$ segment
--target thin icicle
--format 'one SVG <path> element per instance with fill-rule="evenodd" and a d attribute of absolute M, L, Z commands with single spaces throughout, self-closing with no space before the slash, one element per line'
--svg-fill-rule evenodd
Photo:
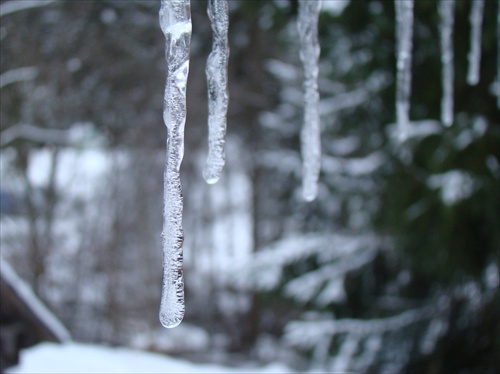
<path fill-rule="evenodd" d="M 406 140 L 408 133 L 408 128 L 410 123 L 409 116 L 411 89 L 412 71 L 411 73 L 412 55 L 413 19 L 414 0 L 395 0 L 396 24 L 397 54 L 396 110 L 398 129 L 399 127 L 399 136 L 402 141 Z"/>
<path fill-rule="evenodd" d="M 475 0 L 473 1 L 469 19 L 471 26 L 470 51 L 469 50 L 468 59 L 469 63 L 468 70 L 467 81 L 469 85 L 476 85 L 479 81 L 481 50 L 481 40 L 483 16 L 484 4 L 484 0 Z"/>
<path fill-rule="evenodd" d="M 453 96 L 454 84 L 454 69 L 453 62 L 454 58 L 453 35 L 455 0 L 440 0 L 439 5 L 439 12 L 441 20 L 440 27 L 441 54 L 442 70 L 442 87 L 443 91 L 441 105 L 441 121 L 444 125 L 449 126 L 453 123 L 454 100 Z"/>
<path fill-rule="evenodd" d="M 298 26 L 300 37 L 300 56 L 304 69 L 304 96 L 305 100 L 304 115 L 304 122 L 301 134 L 301 144 L 303 160 L 303 196 L 306 201 L 311 201 L 315 199 L 317 195 L 317 187 L 320 170 L 321 154 L 320 126 L 319 107 L 318 74 L 319 68 L 318 68 L 320 49 L 318 38 L 318 20 L 321 7 L 321 1 L 299 0 Z"/>
<path fill-rule="evenodd" d="M 216 183 L 220 178 L 225 162 L 225 150 L 224 152 L 227 117 L 228 100 L 227 69 L 229 54 L 228 35 L 229 17 L 227 0 L 209 0 L 207 10 L 213 32 L 213 40 L 212 51 L 208 57 L 206 70 L 208 89 L 208 111 L 209 151 L 207 161 L 203 173 L 205 181 L 210 184 Z"/>
<path fill-rule="evenodd" d="M 177 326 L 182 321 L 185 309 L 184 302 L 183 267 L 183 238 L 182 220 L 183 204 L 179 170 L 184 152 L 184 129 L 186 117 L 186 87 L 189 70 L 189 57 L 191 34 L 192 29 L 189 0 L 162 0 L 159 15 L 161 28 L 166 38 L 166 51 L 167 73 L 165 90 L 163 118 L 168 131 L 167 144 L 167 157 L 164 178 L 164 219 L 162 235 L 163 249 L 163 279 L 161 301 L 159 317 L 163 326 L 170 328 Z"/>
<path fill-rule="evenodd" d="M 496 86 L 497 90 L 497 108 L 500 109 L 500 0 L 498 1 L 497 2 L 497 82 Z"/>

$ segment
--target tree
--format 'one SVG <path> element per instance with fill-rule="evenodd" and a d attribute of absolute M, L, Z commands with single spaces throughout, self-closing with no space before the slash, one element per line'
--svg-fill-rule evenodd
<path fill-rule="evenodd" d="M 256 255 L 251 273 L 258 290 L 278 289 L 305 311 L 301 319 L 286 324 L 285 341 L 310 353 L 312 366 L 334 371 L 451 372 L 464 368 L 478 372 L 495 372 L 494 352 L 499 343 L 498 335 L 490 334 L 499 324 L 488 316 L 498 309 L 498 229 L 498 181 L 499 137 L 495 97 L 488 92 L 495 75 L 495 4 L 490 2 L 485 10 L 481 83 L 471 88 L 465 84 L 469 35 L 468 16 L 471 7 L 464 2 L 457 2 L 455 37 L 455 93 L 456 121 L 450 129 L 438 122 L 441 92 L 433 82 L 440 82 L 440 70 L 437 4 L 433 2 L 416 3 L 414 49 L 412 109 L 413 132 L 407 142 L 398 142 L 394 121 L 395 44 L 393 2 L 369 2 L 350 2 L 340 16 L 323 13 L 321 23 L 323 82 L 323 160 L 319 204 L 302 208 L 296 198 L 282 224 L 293 229 L 280 235 Z M 282 95 L 286 97 L 274 113 L 266 116 L 263 125 L 280 131 L 279 123 L 299 122 L 300 99 L 293 112 L 289 108 L 292 97 L 299 97 L 298 74 L 293 67 L 276 62 L 273 69 L 283 82 Z M 276 179 L 287 180 L 286 172 L 299 174 L 299 158 L 290 152 L 288 170 L 284 168 L 283 155 L 273 167 Z M 466 331 L 483 330 L 481 349 L 465 338 Z M 460 353 L 460 360 L 448 356 L 449 346 Z M 297 127 L 286 135 L 297 140 Z M 297 38 L 287 29 L 286 37 L 292 41 Z"/>

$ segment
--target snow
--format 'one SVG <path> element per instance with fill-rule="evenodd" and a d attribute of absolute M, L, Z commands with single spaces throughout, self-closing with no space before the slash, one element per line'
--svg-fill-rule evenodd
<path fill-rule="evenodd" d="M 352 108 L 362 104 L 366 101 L 368 97 L 368 93 L 366 89 L 362 88 L 336 95 L 330 98 L 321 100 L 319 106 L 320 114 L 324 116 L 331 115 L 338 112 L 343 109 Z"/>
<path fill-rule="evenodd" d="M 37 67 L 22 67 L 20 68 L 12 69 L 5 72 L 0 75 L 0 89 L 1 89 L 9 85 L 14 83 L 32 80 L 38 75 L 39 71 Z"/>
<path fill-rule="evenodd" d="M 455 205 L 471 196 L 477 190 L 477 183 L 473 177 L 465 171 L 461 170 L 451 170 L 447 172 L 430 176 L 427 180 L 427 185 L 433 189 L 439 190 L 441 199 L 443 203 L 449 206 Z"/>
<path fill-rule="evenodd" d="M 167 73 L 165 89 L 163 118 L 168 131 L 167 144 L 167 159 L 164 176 L 164 208 L 163 213 L 164 221 L 162 234 L 163 250 L 163 278 L 160 311 L 160 321 L 164 327 L 171 328 L 177 326 L 182 320 L 185 312 L 184 299 L 183 264 L 183 247 L 184 235 L 182 225 L 183 208 L 182 191 L 180 180 L 180 168 L 184 153 L 184 130 L 186 118 L 186 89 L 189 70 L 189 61 L 191 34 L 192 28 L 189 0 L 182 0 L 174 1 L 162 0 L 159 15 L 160 25 L 166 39 L 165 54 L 167 69 Z"/>
<path fill-rule="evenodd" d="M 478 117 L 474 119 L 472 126 L 462 129 L 456 137 L 453 142 L 454 147 L 459 150 L 463 150 L 473 142 L 478 139 L 484 136 L 488 127 L 487 120 L 483 117 Z"/>
<path fill-rule="evenodd" d="M 266 64 L 266 69 L 275 76 L 281 80 L 285 82 L 293 82 L 299 77 L 299 72 L 295 65 L 274 59 L 269 59 Z"/>
<path fill-rule="evenodd" d="M 72 148 L 64 148 L 58 153 L 57 160 L 57 164 L 55 172 L 55 183 L 58 189 L 64 190 L 66 194 L 74 198 L 79 197 L 90 199 L 95 195 L 95 190 L 98 188 L 94 182 L 105 176 L 106 172 L 110 170 L 113 162 L 113 157 L 99 149 L 86 149 L 84 151 Z M 40 149 L 42 150 L 30 153 L 28 168 L 28 177 L 33 186 L 41 188 L 46 188 L 49 183 L 49 178 L 51 167 L 52 150 L 48 149 Z M 114 156 L 124 156 L 121 161 L 125 162 L 125 154 L 120 155 L 118 154 Z"/>
<path fill-rule="evenodd" d="M 492 262 L 486 267 L 485 272 L 483 277 L 486 287 L 490 289 L 494 289 L 498 287 L 500 283 L 500 279 L 498 266 L 497 264 Z"/>
<path fill-rule="evenodd" d="M 51 332 L 61 341 L 67 341 L 71 339 L 69 332 L 66 329 L 59 321 L 35 295 L 28 284 L 21 279 L 12 268 L 4 259 L 0 257 L 0 272 L 2 276 L 13 288 L 17 295 L 21 297 L 26 302 L 28 306 Z"/>
<path fill-rule="evenodd" d="M 131 346 L 136 349 L 143 350 L 151 350 L 159 352 L 177 353 L 178 352 L 203 352 L 209 349 L 210 341 L 210 335 L 203 329 L 188 323 L 183 323 L 176 328 L 166 333 L 163 329 L 159 330 L 150 331 L 138 334 L 133 337 L 131 341 Z"/>
<path fill-rule="evenodd" d="M 366 336 L 379 334 L 388 331 L 393 331 L 401 329 L 406 326 L 420 321 L 430 319 L 439 307 L 431 305 L 416 309 L 407 310 L 397 315 L 384 318 L 370 319 L 363 320 L 346 318 L 342 319 L 330 319 L 318 321 L 294 321 L 287 326 L 285 333 L 285 338 L 290 344 L 302 347 L 311 347 L 324 336 L 351 333 Z"/>
<path fill-rule="evenodd" d="M 359 177 L 364 175 L 368 175 L 374 172 L 382 166 L 384 162 L 384 158 L 382 152 L 374 152 L 364 157 L 356 158 L 346 158 L 325 156 L 322 169 L 324 173 L 337 174 L 344 174 L 351 175 L 355 177 Z"/>
<path fill-rule="evenodd" d="M 364 265 L 372 261 L 377 253 L 371 249 L 366 250 L 359 250 L 356 252 L 342 257 L 338 260 L 329 265 L 323 266 L 317 270 L 308 272 L 305 274 L 295 278 L 285 285 L 285 294 L 293 298 L 300 303 L 305 303 L 311 301 L 325 283 L 334 281 L 338 284 L 330 285 L 334 288 L 330 288 L 325 292 L 321 293 L 319 299 L 318 304 L 323 305 L 327 305 L 333 301 L 338 301 L 342 299 L 343 295 L 343 286 L 342 288 L 343 279 L 349 271 L 360 268 Z"/>
<path fill-rule="evenodd" d="M 426 119 L 418 121 L 412 121 L 411 125 L 406 133 L 406 140 L 420 140 L 429 136 L 442 133 L 443 129 L 439 121 L 434 120 L 430 119 Z M 389 124 L 387 128 L 387 132 L 391 140 L 397 148 L 400 146 L 400 132 L 398 124 Z"/>
<path fill-rule="evenodd" d="M 228 86 L 228 69 L 229 47 L 227 33 L 228 35 L 229 17 L 227 0 L 209 0 L 207 11 L 211 24 L 213 32 L 213 42 L 212 51 L 208 57 L 206 70 L 208 91 L 208 100 L 209 152 L 203 175 L 206 182 L 210 184 L 216 183 L 220 178 L 225 162 L 225 153 L 224 149 L 227 121 L 228 99 L 229 101 Z"/>
<path fill-rule="evenodd" d="M 103 137 L 98 137 L 93 124 L 89 122 L 74 123 L 70 128 L 65 130 L 57 129 L 49 129 L 40 127 L 30 124 L 20 123 L 10 127 L 0 133 L 0 146 L 3 147 L 19 139 L 25 139 L 33 142 L 42 143 L 55 144 L 65 146 L 73 146 L 77 147 L 84 143 L 89 146 L 98 146 L 104 144 Z"/>
<path fill-rule="evenodd" d="M 348 334 L 344 340 L 333 362 L 332 371 L 336 373 L 340 373 L 347 372 L 352 365 L 351 360 L 352 362 L 353 357 L 358 350 L 360 343 L 361 337 L 356 334 Z"/>
<path fill-rule="evenodd" d="M 421 353 L 427 355 L 432 353 L 439 338 L 447 332 L 448 327 L 447 322 L 441 319 L 436 319 L 431 321 L 423 338 L 420 344 L 420 349 Z"/>
<path fill-rule="evenodd" d="M 62 345 L 50 343 L 43 343 L 21 352 L 20 365 L 7 370 L 8 374 L 19 374 L 24 373 L 35 374 L 39 373 L 62 374 L 83 373 L 88 374 L 95 373 L 118 374 L 135 373 L 221 373 L 291 373 L 290 369 L 281 364 L 275 363 L 262 368 L 248 367 L 230 368 L 218 365 L 208 364 L 197 364 L 163 355 L 138 351 L 124 348 L 113 348 L 104 346 L 75 343 L 71 342 Z"/>
<path fill-rule="evenodd" d="M 319 289 L 322 284 L 331 279 L 340 279 L 347 271 L 362 266 L 370 260 L 380 242 L 375 235 L 368 234 L 356 236 L 338 233 L 326 235 L 319 235 L 317 233 L 298 236 L 291 236 L 275 242 L 255 254 L 254 258 L 251 262 L 235 263 L 233 271 L 236 283 L 243 283 L 242 288 L 250 284 L 258 289 L 267 290 L 275 288 L 281 280 L 283 268 L 287 265 L 316 255 L 320 264 L 336 261 L 293 280 L 286 287 L 286 293 L 300 301 L 305 301 L 311 298 Z M 332 288 L 328 292 L 341 298 L 341 293 Z M 323 300 L 328 294 L 322 296 Z"/>
<path fill-rule="evenodd" d="M 1 17 L 21 11 L 33 8 L 42 7 L 54 3 L 59 0 L 19 0 L 13 1 L 6 1 L 0 4 L 0 17 Z"/>
<path fill-rule="evenodd" d="M 318 39 L 318 20 L 321 7 L 321 1 L 299 0 L 299 6 L 298 25 L 300 40 L 300 56 L 304 69 L 304 121 L 301 134 L 301 142 L 303 161 L 303 196 L 306 201 L 311 201 L 315 199 L 317 195 L 321 158 L 320 121 L 318 81 L 320 45 Z"/>

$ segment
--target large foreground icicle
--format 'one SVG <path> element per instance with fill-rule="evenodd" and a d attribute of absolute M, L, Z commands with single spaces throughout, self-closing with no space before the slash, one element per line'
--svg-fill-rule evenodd
<path fill-rule="evenodd" d="M 317 194 L 317 187 L 320 170 L 321 156 L 320 124 L 319 109 L 318 74 L 319 68 L 318 68 L 320 49 L 318 38 L 318 19 L 321 6 L 321 1 L 299 0 L 298 26 L 300 37 L 300 56 L 304 69 L 304 85 L 305 95 L 304 122 L 301 134 L 301 142 L 303 162 L 303 196 L 306 201 L 311 201 L 315 199 Z"/>
<path fill-rule="evenodd" d="M 481 53 L 481 41 L 482 27 L 484 4 L 484 0 L 474 0 L 473 2 L 469 19 L 471 27 L 470 50 L 468 56 L 469 65 L 468 70 L 467 81 L 469 85 L 475 85 L 479 82 L 479 78 Z"/>
<path fill-rule="evenodd" d="M 409 115 L 411 88 L 412 72 L 411 74 L 412 52 L 413 22 L 413 14 L 414 0 L 395 0 L 396 24 L 397 54 L 397 66 L 396 101 L 396 108 L 397 122 L 399 130 L 400 139 L 404 141 L 407 137 L 409 124 Z"/>
<path fill-rule="evenodd" d="M 455 0 L 440 0 L 439 5 L 439 12 L 441 20 L 440 27 L 441 56 L 442 66 L 442 87 L 443 91 L 441 105 L 441 120 L 444 125 L 449 126 L 453 123 L 453 115 L 454 107 L 453 103 L 454 77 L 454 69 L 453 62 L 454 58 L 453 37 L 454 14 L 455 8 Z"/>
<path fill-rule="evenodd" d="M 206 70 L 208 89 L 208 111 L 209 151 L 207 161 L 203 173 L 204 178 L 206 182 L 212 184 L 218 181 L 225 163 L 225 154 L 224 150 L 227 118 L 228 99 L 227 74 L 227 68 L 229 55 L 228 34 L 229 17 L 227 0 L 209 0 L 207 11 L 211 24 L 213 32 L 213 42 L 212 51 L 208 57 Z"/>
<path fill-rule="evenodd" d="M 167 73 L 165 90 L 163 118 L 168 131 L 167 144 L 167 158 L 164 177 L 164 219 L 162 235 L 163 247 L 163 279 L 161 301 L 159 317 L 163 326 L 170 328 L 177 326 L 183 319 L 185 309 L 184 302 L 183 267 L 183 240 L 182 217 L 183 208 L 182 193 L 179 173 L 184 151 L 184 129 L 186 117 L 186 87 L 189 68 L 189 57 L 191 34 L 192 29 L 189 0 L 162 0 L 159 15 L 161 28 L 166 38 L 166 51 Z"/>

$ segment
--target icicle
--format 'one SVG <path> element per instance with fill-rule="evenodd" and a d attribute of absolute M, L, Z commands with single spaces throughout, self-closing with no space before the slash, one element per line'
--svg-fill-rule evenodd
<path fill-rule="evenodd" d="M 162 235 L 163 247 L 163 279 L 161 301 L 159 317 L 163 326 L 170 328 L 177 326 L 183 319 L 185 309 L 184 302 L 183 267 L 183 240 L 182 217 L 183 205 L 180 178 L 180 167 L 184 152 L 184 129 L 186 117 L 186 87 L 189 68 L 189 57 L 191 34 L 192 29 L 189 0 L 162 0 L 159 15 L 161 27 L 166 39 L 166 51 L 167 73 L 165 90 L 163 118 L 168 131 L 167 144 L 167 157 L 164 178 L 164 219 Z"/>
<path fill-rule="evenodd" d="M 470 50 L 468 56 L 469 65 L 468 70 L 467 81 L 469 85 L 476 85 L 479 81 L 480 64 L 481 54 L 481 33 L 483 17 L 484 0 L 474 0 L 473 2 L 469 19 L 471 26 Z"/>
<path fill-rule="evenodd" d="M 229 17 L 227 0 L 209 0 L 207 10 L 213 32 L 213 42 L 212 51 L 208 57 L 206 70 L 208 89 L 208 100 L 209 152 L 206 164 L 203 173 L 205 181 L 210 184 L 216 183 L 219 179 L 225 163 L 225 154 L 224 150 L 227 118 L 228 99 L 227 76 L 227 67 L 229 55 L 228 34 Z"/>
<path fill-rule="evenodd" d="M 442 86 L 443 92 L 441 104 L 441 120 L 444 125 L 449 126 L 453 123 L 453 109 L 454 72 L 453 61 L 454 57 L 453 38 L 454 13 L 455 7 L 455 0 L 440 0 L 439 5 L 439 13 L 441 18 L 440 29 L 441 52 L 442 70 Z"/>
<path fill-rule="evenodd" d="M 395 0 L 396 24 L 397 54 L 397 76 L 396 99 L 396 111 L 400 140 L 406 140 L 408 135 L 410 102 L 412 73 L 411 72 L 412 48 L 413 26 L 413 14 L 414 0 Z"/>
<path fill-rule="evenodd" d="M 498 4 L 497 9 L 497 82 L 496 86 L 497 90 L 497 108 L 500 109 L 500 0 L 496 3 Z"/>
<path fill-rule="evenodd" d="M 306 201 L 311 201 L 315 199 L 317 194 L 317 185 L 320 171 L 321 153 L 320 128 L 319 106 L 318 77 L 318 68 L 320 49 L 318 38 L 318 19 L 321 6 L 321 1 L 299 0 L 298 26 L 300 37 L 300 56 L 304 69 L 304 85 L 305 95 L 304 122 L 301 134 L 301 143 L 303 159 L 303 196 Z"/>

